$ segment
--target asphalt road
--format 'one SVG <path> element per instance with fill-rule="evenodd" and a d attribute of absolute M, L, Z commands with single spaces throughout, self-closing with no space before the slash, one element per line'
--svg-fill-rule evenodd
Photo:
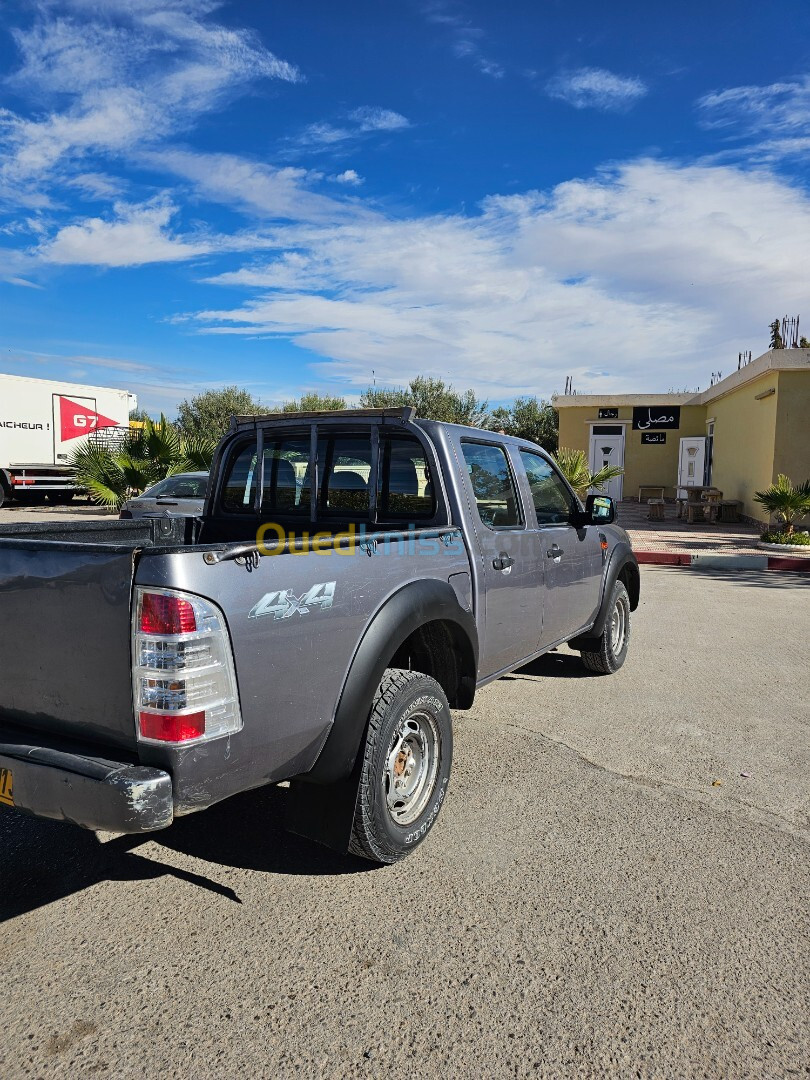
<path fill-rule="evenodd" d="M 287 791 L 278 787 L 242 796 L 177 824 L 147 843 L 124 838 L 104 843 L 72 827 L 0 812 L 0 1077 L 16 1077 L 461 1076 L 781 1077 L 806 1074 L 810 1065 L 810 994 L 808 990 L 808 642 L 810 638 L 810 579 L 798 575 L 738 574 L 725 577 L 685 570 L 646 569 L 628 662 L 616 677 L 589 676 L 564 649 L 481 691 L 472 713 L 457 714 L 456 763 L 444 814 L 425 844 L 401 865 L 378 870 L 289 836 L 279 827 Z"/>

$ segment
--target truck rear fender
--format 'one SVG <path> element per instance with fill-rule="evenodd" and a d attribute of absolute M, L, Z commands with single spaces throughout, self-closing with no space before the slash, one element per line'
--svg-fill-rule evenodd
<path fill-rule="evenodd" d="M 383 604 L 365 631 L 346 677 L 332 727 L 313 769 L 291 781 L 287 804 L 286 823 L 288 830 L 343 853 L 348 852 L 363 756 L 359 752 L 365 734 L 373 698 L 386 667 L 409 666 L 437 679 L 455 708 L 470 708 L 474 697 L 478 657 L 477 632 L 473 613 L 461 606 L 454 588 L 444 580 L 422 580 L 402 588 Z"/>
<path fill-rule="evenodd" d="M 387 667 L 402 667 L 420 671 L 433 677 L 443 688 L 452 707 L 466 709 L 472 705 L 477 675 L 478 645 L 476 625 L 472 613 L 460 605 L 455 590 L 445 581 L 428 579 L 415 582 L 400 589 L 383 604 L 369 624 L 358 646 L 342 689 L 333 724 L 316 764 L 306 776 L 308 781 L 325 784 L 344 779 L 351 774 L 364 735 L 373 696 Z"/>

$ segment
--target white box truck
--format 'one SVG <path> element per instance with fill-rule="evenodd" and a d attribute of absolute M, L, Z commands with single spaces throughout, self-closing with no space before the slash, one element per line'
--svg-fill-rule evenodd
<path fill-rule="evenodd" d="M 46 494 L 54 501 L 68 501 L 77 490 L 68 465 L 71 450 L 100 431 L 112 434 L 114 429 L 127 429 L 129 422 L 129 411 L 138 405 L 135 396 L 123 390 L 4 374 L 0 374 L 0 506 L 9 499 L 30 500 Z"/>

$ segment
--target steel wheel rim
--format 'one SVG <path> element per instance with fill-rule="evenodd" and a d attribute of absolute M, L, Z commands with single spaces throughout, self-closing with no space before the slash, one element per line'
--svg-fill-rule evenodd
<path fill-rule="evenodd" d="M 400 724 L 395 732 L 387 754 L 383 778 L 383 792 L 388 813 L 394 823 L 401 826 L 407 826 L 419 818 L 430 801 L 439 765 L 439 734 L 435 718 L 426 712 L 415 712 Z"/>
<path fill-rule="evenodd" d="M 626 632 L 626 614 L 625 607 L 622 601 L 618 600 L 614 607 L 611 620 L 611 628 L 610 632 L 611 646 L 614 653 L 620 652 L 623 645 Z"/>

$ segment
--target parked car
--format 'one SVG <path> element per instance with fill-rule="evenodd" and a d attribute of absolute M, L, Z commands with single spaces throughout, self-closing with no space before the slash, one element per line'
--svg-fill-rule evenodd
<path fill-rule="evenodd" d="M 201 515 L 203 511 L 209 476 L 208 472 L 187 472 L 170 476 L 144 491 L 141 495 L 126 501 L 120 511 L 120 518 L 125 519 L 158 516 L 170 516 L 193 517 Z"/>
<path fill-rule="evenodd" d="M 381 863 L 395 862 L 419 845 L 438 819 L 450 780 L 453 740 L 450 709 L 470 709 L 478 688 L 567 641 L 591 672 L 614 673 L 625 661 L 640 586 L 637 562 L 609 498 L 590 494 L 583 506 L 549 454 L 527 441 L 476 429 L 416 419 L 412 409 L 236 418 L 216 453 L 202 517 L 0 526 L 0 802 L 32 814 L 115 832 L 148 833 L 238 792 L 288 779 L 287 825 L 297 833 Z"/>

